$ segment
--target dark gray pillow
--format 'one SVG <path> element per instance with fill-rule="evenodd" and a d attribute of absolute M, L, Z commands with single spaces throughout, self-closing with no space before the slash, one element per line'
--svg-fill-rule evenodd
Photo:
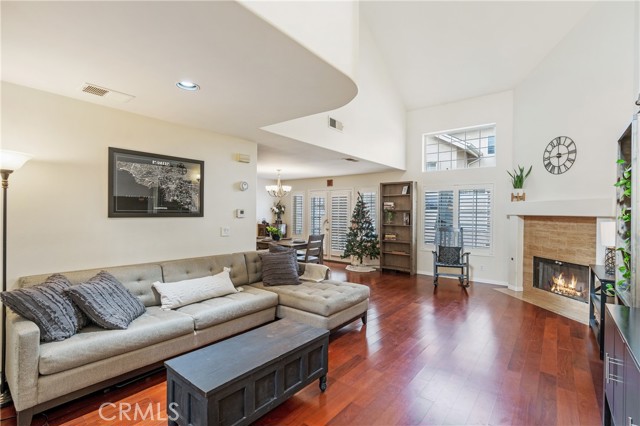
<path fill-rule="evenodd" d="M 5 305 L 19 315 L 35 323 L 40 328 L 40 340 L 46 342 L 63 340 L 75 334 L 80 328 L 86 324 L 86 318 L 77 315 L 75 306 L 64 291 L 72 285 L 65 277 L 59 274 L 55 274 L 47 278 L 43 284 L 0 293 L 0 298 Z"/>
<path fill-rule="evenodd" d="M 298 272 L 298 266 L 297 262 L 291 254 L 287 252 L 282 252 L 278 253 L 259 253 L 262 261 L 262 278 L 264 286 L 291 285 L 295 285 L 300 284 Z"/>
<path fill-rule="evenodd" d="M 439 251 L 438 262 L 452 265 L 455 264 L 460 264 L 461 247 L 452 247 L 440 246 Z"/>
<path fill-rule="evenodd" d="M 145 312 L 145 308 L 141 301 L 131 293 L 114 277 L 106 271 L 102 271 L 85 283 L 73 286 L 66 290 L 70 295 L 75 304 L 96 324 L 107 329 L 126 329 L 131 322 Z"/>
<path fill-rule="evenodd" d="M 77 324 L 77 329 L 79 330 L 88 325 L 90 322 L 89 318 L 85 315 L 79 307 L 74 303 L 69 295 L 65 290 L 73 285 L 68 279 L 67 277 L 61 274 L 53 274 L 47 278 L 44 284 L 49 285 L 57 289 L 72 305 L 74 309 L 74 318 Z"/>
<path fill-rule="evenodd" d="M 276 244 L 270 244 L 269 247 L 269 252 L 272 253 L 290 253 L 290 254 L 298 269 L 298 276 L 302 275 L 303 272 L 301 267 L 298 263 L 297 254 L 295 249 L 286 247 Z"/>

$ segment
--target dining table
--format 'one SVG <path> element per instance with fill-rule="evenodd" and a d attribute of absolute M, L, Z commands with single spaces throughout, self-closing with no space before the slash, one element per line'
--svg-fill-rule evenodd
<path fill-rule="evenodd" d="M 269 238 L 257 238 L 257 242 L 256 247 L 259 250 L 264 249 L 268 249 L 270 243 L 274 243 L 280 246 L 294 249 L 299 250 L 307 248 L 307 240 L 299 239 L 285 238 L 278 241 L 274 241 Z"/>

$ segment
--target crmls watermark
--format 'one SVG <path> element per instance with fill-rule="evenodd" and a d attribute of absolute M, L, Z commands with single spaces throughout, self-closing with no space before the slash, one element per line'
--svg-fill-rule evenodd
<path fill-rule="evenodd" d="M 99 409 L 99 415 L 102 420 L 109 421 L 136 420 L 134 421 L 145 420 L 175 421 L 179 419 L 178 404 L 174 402 L 170 403 L 167 410 L 168 414 L 163 412 L 160 403 L 153 404 L 153 403 L 144 404 L 116 403 L 107 402 L 102 404 Z"/>

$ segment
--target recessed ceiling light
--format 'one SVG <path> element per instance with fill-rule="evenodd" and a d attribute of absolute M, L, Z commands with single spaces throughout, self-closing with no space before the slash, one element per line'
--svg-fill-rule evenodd
<path fill-rule="evenodd" d="M 181 81 L 176 83 L 176 86 L 181 89 L 189 91 L 196 91 L 200 89 L 200 87 L 198 84 L 188 81 Z"/>

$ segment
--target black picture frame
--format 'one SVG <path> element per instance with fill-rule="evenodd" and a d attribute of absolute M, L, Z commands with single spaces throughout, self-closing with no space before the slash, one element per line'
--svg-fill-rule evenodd
<path fill-rule="evenodd" d="M 128 217 L 203 217 L 204 173 L 204 161 L 109 147 L 108 171 L 108 218 Z"/>

